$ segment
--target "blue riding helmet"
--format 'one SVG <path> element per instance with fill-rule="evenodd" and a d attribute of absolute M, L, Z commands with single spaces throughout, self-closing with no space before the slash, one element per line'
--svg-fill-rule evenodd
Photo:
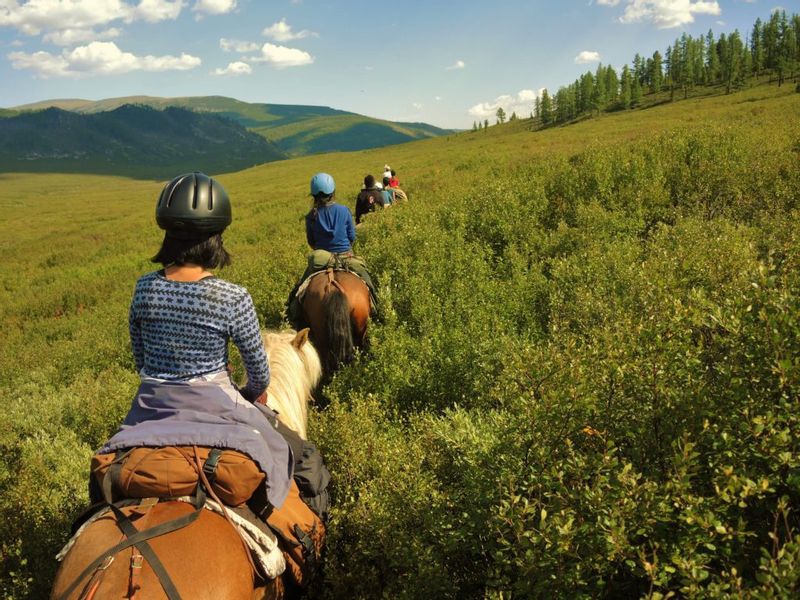
<path fill-rule="evenodd" d="M 329 196 L 333 194 L 335 190 L 335 183 L 333 177 L 326 173 L 317 173 L 312 178 L 310 184 L 311 195 L 315 196 L 321 193 Z"/>

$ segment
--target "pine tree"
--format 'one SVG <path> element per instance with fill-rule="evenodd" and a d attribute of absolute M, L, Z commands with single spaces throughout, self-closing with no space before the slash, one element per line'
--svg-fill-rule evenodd
<path fill-rule="evenodd" d="M 473 121 L 472 131 L 474 132 L 478 130 L 477 122 Z"/>
<path fill-rule="evenodd" d="M 631 91 L 631 106 L 637 106 L 640 104 L 642 96 L 642 87 L 638 79 L 634 78 L 633 79 Z"/>
<path fill-rule="evenodd" d="M 506 118 L 506 113 L 502 107 L 498 107 L 497 111 L 496 112 L 497 123 L 499 124 L 503 124 L 505 122 Z"/>
<path fill-rule="evenodd" d="M 509 118 L 509 122 L 514 121 L 516 121 L 518 117 L 517 116 L 515 111 L 512 111 L 512 113 L 510 117 Z"/>
<path fill-rule="evenodd" d="M 763 42 L 762 22 L 760 18 L 757 18 L 752 31 L 750 42 L 750 50 L 752 61 L 752 72 L 755 77 L 759 77 L 764 69 L 765 56 Z"/>
<path fill-rule="evenodd" d="M 652 62 L 651 71 L 649 76 L 650 80 L 650 87 L 652 93 L 660 92 L 663 84 L 662 56 L 658 51 L 655 51 L 652 58 Z"/>
<path fill-rule="evenodd" d="M 712 84 L 717 83 L 719 79 L 720 63 L 719 61 L 718 46 L 714 39 L 713 31 L 709 30 L 706 39 L 706 60 L 705 62 L 706 78 L 707 83 Z"/>
<path fill-rule="evenodd" d="M 633 74 L 632 74 L 635 79 L 638 79 L 640 84 L 644 83 L 646 75 L 645 70 L 645 63 L 641 56 L 637 52 L 634 57 L 633 66 Z"/>
<path fill-rule="evenodd" d="M 718 44 L 723 81 L 726 87 L 726 94 L 730 93 L 739 80 L 739 75 L 741 67 L 741 60 L 743 45 L 738 31 L 735 31 L 726 38 L 723 33 L 720 37 Z"/>
<path fill-rule="evenodd" d="M 592 106 L 592 99 L 594 95 L 594 77 L 589 71 L 580 78 L 580 88 L 578 96 L 578 103 L 577 110 L 579 114 L 585 113 L 590 111 Z"/>
<path fill-rule="evenodd" d="M 606 68 L 605 77 L 606 101 L 609 104 L 614 104 L 618 100 L 619 94 L 619 78 L 614 68 L 610 65 Z"/>
<path fill-rule="evenodd" d="M 706 84 L 704 63 L 705 55 L 705 39 L 702 35 L 697 38 L 693 38 L 693 71 L 694 77 L 693 86 Z"/>
<path fill-rule="evenodd" d="M 766 69 L 770 71 L 770 84 L 772 81 L 773 74 L 777 73 L 779 50 L 779 18 L 778 10 L 772 13 L 769 21 L 765 24 L 762 30 L 762 43 L 764 48 L 765 56 L 764 65 Z"/>
<path fill-rule="evenodd" d="M 694 60 L 693 51 L 694 45 L 691 37 L 684 33 L 681 38 L 680 48 L 681 72 L 681 83 L 684 93 L 684 99 L 688 98 L 689 89 L 694 85 Z"/>
<path fill-rule="evenodd" d="M 749 41 L 747 41 L 742 45 L 740 61 L 741 66 L 738 77 L 738 87 L 745 88 L 748 78 L 752 77 L 753 65 L 752 55 L 750 50 Z"/>
<path fill-rule="evenodd" d="M 552 121 L 553 116 L 552 111 L 553 107 L 551 99 L 546 88 L 542 91 L 540 108 L 541 114 L 541 121 L 543 125 L 549 125 Z"/>
<path fill-rule="evenodd" d="M 606 94 L 605 83 L 603 75 L 603 68 L 602 64 L 599 64 L 594 77 L 594 86 L 591 101 L 591 108 L 599 113 L 603 109 L 606 102 Z"/>
<path fill-rule="evenodd" d="M 787 75 L 791 76 L 795 68 L 794 62 L 795 62 L 796 47 L 797 39 L 793 27 L 791 27 L 785 11 L 779 11 L 778 24 L 778 43 L 776 68 L 778 79 L 778 86 L 781 86 Z"/>
<path fill-rule="evenodd" d="M 620 103 L 623 108 L 628 109 L 631 107 L 632 93 L 632 77 L 629 69 L 627 65 L 624 65 L 622 69 L 621 78 L 621 88 Z"/>
<path fill-rule="evenodd" d="M 668 53 L 670 57 L 669 62 L 669 74 L 670 96 L 670 100 L 674 102 L 675 90 L 676 86 L 681 84 L 681 63 L 679 47 L 679 42 L 677 39 L 675 43 L 671 48 L 668 48 Z"/>
<path fill-rule="evenodd" d="M 485 119 L 484 122 L 484 131 L 488 130 L 489 124 L 489 123 L 488 119 Z"/>

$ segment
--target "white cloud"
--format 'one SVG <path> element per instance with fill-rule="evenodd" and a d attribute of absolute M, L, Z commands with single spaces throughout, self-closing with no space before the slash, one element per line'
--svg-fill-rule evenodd
<path fill-rule="evenodd" d="M 434 96 L 434 100 L 438 102 L 439 101 L 441 101 L 442 97 L 437 95 L 438 96 Z"/>
<path fill-rule="evenodd" d="M 221 49 L 226 52 L 235 51 L 233 52 L 243 53 L 256 51 L 260 49 L 260 44 L 256 43 L 232 39 L 221 38 L 219 44 Z"/>
<path fill-rule="evenodd" d="M 177 18 L 185 4 L 185 0 L 141 0 L 135 5 L 117 0 L 33 0 L 20 4 L 15 0 L 1 0 L 0 5 L 0 26 L 11 26 L 28 35 L 38 35 L 43 32 L 70 30 L 86 30 L 105 25 L 117 20 L 128 22 L 139 20 L 154 22 Z"/>
<path fill-rule="evenodd" d="M 280 21 L 273 24 L 262 31 L 262 35 L 280 42 L 284 42 L 311 37 L 317 37 L 317 33 L 307 30 L 303 30 L 296 32 L 293 31 L 291 26 L 286 23 L 286 19 L 282 18 Z"/>
<path fill-rule="evenodd" d="M 40 51 L 30 54 L 22 52 L 12 52 L 7 55 L 13 68 L 17 70 L 31 70 L 35 71 L 40 75 L 45 78 L 52 76 L 69 76 L 68 71 L 69 65 L 66 59 L 61 56 L 55 56 L 47 52 Z"/>
<path fill-rule="evenodd" d="M 247 75 L 252 74 L 252 69 L 250 65 L 241 61 L 236 61 L 228 64 L 228 66 L 224 69 L 217 68 L 213 73 L 214 75 L 221 76 L 232 75 L 230 76 Z"/>
<path fill-rule="evenodd" d="M 152 23 L 159 22 L 165 20 L 173 20 L 177 18 L 185 5 L 184 0 L 141 0 L 137 6 L 132 9 L 132 15 L 130 18 L 143 20 Z"/>
<path fill-rule="evenodd" d="M 418 111 L 422 110 L 424 106 L 422 103 L 415 102 L 411 104 L 413 108 Z"/>
<path fill-rule="evenodd" d="M 192 9 L 193 12 L 210 15 L 219 15 L 231 12 L 237 7 L 237 0 L 197 0 Z"/>
<path fill-rule="evenodd" d="M 122 32 L 116 28 L 111 28 L 100 32 L 90 29 L 66 29 L 55 31 L 51 31 L 43 36 L 43 41 L 60 46 L 72 46 L 79 43 L 94 41 L 102 41 L 117 38 Z"/>
<path fill-rule="evenodd" d="M 164 56 L 138 56 L 121 50 L 112 42 L 93 42 L 85 46 L 80 46 L 72 50 L 64 50 L 59 56 L 41 51 L 30 54 L 22 52 L 12 52 L 8 56 L 14 69 L 21 70 L 25 69 L 34 71 L 43 77 L 55 76 L 80 78 L 95 75 L 115 75 L 139 70 L 148 71 L 189 70 L 201 65 L 201 59 L 187 54 L 177 57 L 168 55 Z"/>
<path fill-rule="evenodd" d="M 464 69 L 465 65 L 464 61 L 460 60 L 457 60 L 454 64 L 447 67 L 445 68 L 448 70 L 453 70 Z"/>
<path fill-rule="evenodd" d="M 21 5 L 13 0 L 7 0 L 0 4 L 0 26 L 11 26 L 28 35 L 37 35 L 43 31 L 66 29 L 88 29 L 105 24 L 118 19 L 130 18 L 132 7 L 117 0 L 32 0 Z"/>
<path fill-rule="evenodd" d="M 136 4 L 117 0 L 30 0 L 21 4 L 15 0 L 0 0 L 0 27 L 13 27 L 24 34 L 32 36 L 43 34 L 42 40 L 46 43 L 62 46 L 66 46 L 93 41 L 101 41 L 116 38 L 122 32 L 117 28 L 107 26 L 114 21 L 121 21 L 125 23 L 141 20 L 151 23 L 177 18 L 186 4 L 186 0 L 139 0 Z"/>
<path fill-rule="evenodd" d="M 509 117 L 514 112 L 521 116 L 527 116 L 532 112 L 536 97 L 540 95 L 542 90 L 537 91 L 526 89 L 518 92 L 515 96 L 509 95 L 503 95 L 490 102 L 483 102 L 475 105 L 468 110 L 468 115 L 483 119 L 495 116 L 498 108 L 502 107 Z"/>
<path fill-rule="evenodd" d="M 599 52 L 593 51 L 583 50 L 577 55 L 574 60 L 575 64 L 585 64 L 595 62 L 599 62 L 601 59 Z"/>
<path fill-rule="evenodd" d="M 695 15 L 705 14 L 717 16 L 721 14 L 719 3 L 715 0 L 625 0 L 626 5 L 623 14 L 618 20 L 623 23 L 650 22 L 660 29 L 674 28 L 694 22 Z M 620 0 L 598 0 L 598 5 L 613 6 L 620 4 Z"/>
<path fill-rule="evenodd" d="M 265 43 L 261 49 L 261 55 L 249 59 L 254 62 L 266 62 L 271 64 L 277 68 L 283 68 L 306 65 L 314 62 L 314 57 L 304 51 L 297 49 Z"/>

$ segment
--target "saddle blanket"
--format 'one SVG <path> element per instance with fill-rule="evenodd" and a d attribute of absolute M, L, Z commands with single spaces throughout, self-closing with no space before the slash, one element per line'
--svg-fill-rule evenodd
<path fill-rule="evenodd" d="M 273 579 L 281 575 L 286 567 L 284 556 L 279 546 L 276 536 L 267 528 L 262 529 L 228 507 L 227 514 L 236 527 L 249 549 L 255 564 L 265 579 Z M 109 512 L 110 508 L 100 510 L 83 523 L 73 536 L 55 557 L 57 561 L 63 560 L 78 538 L 89 525 Z M 212 499 L 208 498 L 204 508 L 221 515 L 225 509 Z M 142 499 L 131 499 L 115 503 L 119 507 L 134 506 L 140 503 Z M 187 496 L 173 499 L 192 504 L 194 499 Z"/>
<path fill-rule="evenodd" d="M 313 278 L 320 275 L 324 275 L 327 271 L 323 270 L 321 271 L 317 271 L 308 276 L 301 284 L 298 288 L 296 295 L 298 301 L 302 302 L 303 299 L 309 285 Z"/>

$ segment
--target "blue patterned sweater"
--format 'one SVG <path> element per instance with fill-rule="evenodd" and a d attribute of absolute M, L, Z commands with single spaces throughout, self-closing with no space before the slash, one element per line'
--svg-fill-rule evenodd
<path fill-rule="evenodd" d="M 258 321 L 251 296 L 243 287 L 212 277 L 193 282 L 180 282 L 166 279 L 162 270 L 142 276 L 137 282 L 129 313 L 130 338 L 137 369 L 150 377 L 180 381 L 224 370 L 228 363 L 228 341 L 232 340 L 239 350 L 247 373 L 248 381 L 242 392 L 245 397 L 252 400 L 266 390 L 270 377 L 269 366 L 260 333 Z"/>

